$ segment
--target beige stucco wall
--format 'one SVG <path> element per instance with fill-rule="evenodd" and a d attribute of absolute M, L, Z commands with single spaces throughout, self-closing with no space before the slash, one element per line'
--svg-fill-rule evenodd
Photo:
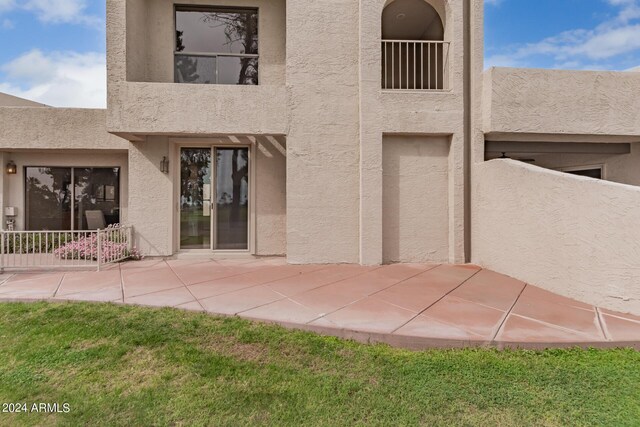
<path fill-rule="evenodd" d="M 287 93 L 285 87 L 285 0 L 268 1 L 264 0 L 215 1 L 193 0 L 189 4 L 227 5 L 259 8 L 260 66 L 260 85 L 255 87 L 220 85 L 173 84 L 173 52 L 175 47 L 174 0 L 108 0 L 107 5 L 108 28 L 107 33 L 108 92 L 108 109 L 107 126 L 110 132 L 122 134 L 156 135 L 160 134 L 183 135 L 262 134 L 287 134 Z"/>
<path fill-rule="evenodd" d="M 359 261 L 359 145 L 358 30 L 359 2 L 338 2 L 326 0 L 311 1 L 287 1 L 287 61 L 286 76 L 289 101 L 289 120 L 287 170 L 287 252 L 289 263 L 318 263 L 331 262 L 354 263 Z"/>
<path fill-rule="evenodd" d="M 202 135 L 245 134 L 270 134 L 281 135 L 287 133 L 287 95 L 284 86 L 256 86 L 200 85 L 187 84 L 114 82 L 109 84 L 107 127 L 110 132 L 139 134 Z"/>
<path fill-rule="evenodd" d="M 1 107 L 0 112 L 0 149 L 5 150 L 44 149 L 79 149 L 126 150 L 128 145 L 127 141 L 106 132 L 106 110 L 49 108 L 37 107 Z"/>
<path fill-rule="evenodd" d="M 428 137 L 390 136 L 383 139 L 383 259 L 384 263 L 399 262 L 449 262 L 449 229 L 448 225 L 449 211 L 448 196 L 450 140 L 446 137 Z"/>
<path fill-rule="evenodd" d="M 256 163 L 255 168 L 256 177 L 254 181 L 256 194 L 255 201 L 256 222 L 255 253 L 259 255 L 286 255 L 286 179 L 287 165 L 286 140 L 282 138 L 266 137 L 258 137 L 256 149 L 254 150 Z"/>
<path fill-rule="evenodd" d="M 120 201 L 121 223 L 128 223 L 128 175 L 128 167 L 127 154 L 123 152 L 91 151 L 68 151 L 64 150 L 48 151 L 41 151 L 32 150 L 26 151 L 3 152 L 4 161 L 3 165 L 11 159 L 17 164 L 17 174 L 9 175 L 3 172 L 4 189 L 3 193 L 2 208 L 9 206 L 17 207 L 18 213 L 16 220 L 16 230 L 24 230 L 25 222 L 25 201 L 24 166 L 77 167 L 120 167 Z M 1 225 L 4 227 L 4 220 Z"/>
<path fill-rule="evenodd" d="M 448 262 L 463 262 L 465 258 L 464 225 L 464 191 L 465 169 L 464 147 L 470 134 L 465 128 L 465 109 L 471 99 L 465 99 L 465 55 L 473 55 L 470 46 L 465 46 L 465 27 L 475 27 L 482 24 L 479 15 L 466 14 L 463 0 L 436 1 L 432 3 L 443 16 L 445 24 L 445 41 L 451 42 L 449 55 L 448 78 L 450 90 L 442 92 L 399 91 L 382 91 L 380 77 L 381 51 L 380 47 L 382 10 L 388 2 L 381 0 L 361 0 L 359 14 L 360 35 L 359 63 L 359 102 L 361 107 L 359 112 L 360 156 L 359 166 L 360 182 L 359 230 L 360 262 L 364 264 L 377 264 L 383 262 L 383 176 L 382 172 L 383 156 L 383 135 L 413 135 L 426 137 L 433 136 L 450 135 L 451 146 L 448 161 L 449 178 L 447 191 L 449 214 L 444 223 L 440 222 L 433 227 L 448 228 Z"/>
<path fill-rule="evenodd" d="M 173 254 L 173 208 L 174 204 L 172 174 L 164 174 L 159 167 L 162 158 L 170 156 L 169 142 L 167 137 L 149 137 L 145 142 L 130 142 L 129 155 L 129 220 L 135 228 L 135 235 L 136 245 L 145 255 L 158 256 L 169 256 Z M 176 161 L 170 162 L 175 169 Z"/>
<path fill-rule="evenodd" d="M 32 101 L 7 94 L 3 93 L 0 93 L 0 107 L 46 107 L 46 105 Z"/>
<path fill-rule="evenodd" d="M 493 68 L 485 72 L 484 81 L 484 133 L 512 133 L 598 135 L 632 135 L 636 136 L 640 134 L 640 99 L 637 95 L 640 84 L 640 73 L 550 70 L 532 69 Z"/>
<path fill-rule="evenodd" d="M 109 131 L 143 139 L 148 135 L 184 136 L 243 135 L 286 135 L 287 139 L 287 252 L 289 261 L 294 263 L 355 262 L 378 264 L 383 261 L 383 135 L 419 135 L 425 137 L 448 136 L 451 146 L 448 162 L 447 200 L 448 214 L 444 222 L 432 225 L 447 230 L 447 261 L 464 262 L 465 180 L 465 145 L 469 145 L 470 131 L 465 128 L 465 110 L 470 102 L 465 84 L 465 60 L 482 51 L 465 45 L 465 28 L 481 26 L 481 16 L 466 9 L 464 0 L 436 0 L 432 2 L 445 21 L 445 40 L 451 42 L 447 72 L 450 90 L 437 93 L 415 92 L 382 92 L 380 78 L 381 50 L 381 15 L 387 0 L 362 0 L 358 2 L 242 0 L 240 5 L 260 7 L 260 87 L 181 85 L 169 84 L 173 79 L 173 10 L 170 1 L 108 0 L 109 112 L 107 122 Z M 198 4 L 223 4 L 219 2 L 198 0 Z"/>
<path fill-rule="evenodd" d="M 511 160 L 493 160 L 477 166 L 478 178 L 474 184 L 477 203 L 474 207 L 473 226 L 474 251 L 473 261 L 484 266 L 562 295 L 610 309 L 640 314 L 640 295 L 638 263 L 640 256 L 640 230 L 637 226 L 637 220 L 640 215 L 640 188 L 632 186 L 574 176 L 529 165 Z"/>

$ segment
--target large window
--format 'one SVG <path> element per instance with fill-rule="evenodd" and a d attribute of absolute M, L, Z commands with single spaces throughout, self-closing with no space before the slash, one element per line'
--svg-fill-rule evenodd
<path fill-rule="evenodd" d="M 176 7 L 176 46 L 174 54 L 175 76 L 175 83 L 258 85 L 258 9 L 219 8 L 203 7 L 181 7 Z"/>
<path fill-rule="evenodd" d="M 119 184 L 120 176 L 120 168 L 76 168 L 54 167 L 25 167 L 25 212 L 27 230 L 89 230 L 101 228 L 120 222 L 120 188 Z"/>

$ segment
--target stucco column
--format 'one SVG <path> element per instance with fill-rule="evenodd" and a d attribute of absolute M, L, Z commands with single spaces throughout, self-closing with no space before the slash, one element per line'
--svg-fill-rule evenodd
<path fill-rule="evenodd" d="M 360 76 L 360 92 L 359 96 L 360 108 L 360 241 L 359 249 L 361 264 L 368 265 L 383 264 L 383 252 L 382 191 L 383 187 L 381 110 L 379 97 L 380 91 L 380 46 L 379 37 L 381 22 L 381 5 L 380 1 L 360 0 L 360 50 L 359 54 Z M 374 27 L 379 30 L 371 32 Z"/>
<path fill-rule="evenodd" d="M 449 160 L 449 199 L 448 203 L 449 207 L 449 263 L 463 263 L 465 262 L 464 209 L 465 174 L 464 167 L 464 133 L 456 133 L 451 138 Z"/>
<path fill-rule="evenodd" d="M 134 226 L 136 246 L 146 255 L 153 256 L 171 256 L 173 252 L 173 197 L 172 173 L 164 174 L 160 169 L 160 163 L 163 156 L 169 157 L 169 144 L 166 137 L 150 137 L 144 142 L 131 142 L 129 150 L 129 206 L 128 219 L 130 224 Z M 169 169 L 174 170 L 176 165 L 171 164 Z M 178 159 L 172 159 L 172 164 Z"/>
<path fill-rule="evenodd" d="M 288 0 L 287 5 L 287 61 L 286 74 L 289 114 L 289 131 L 287 137 L 287 255 L 289 263 L 357 263 L 359 259 L 359 154 L 358 49 L 358 3 L 349 1 L 319 0 Z"/>

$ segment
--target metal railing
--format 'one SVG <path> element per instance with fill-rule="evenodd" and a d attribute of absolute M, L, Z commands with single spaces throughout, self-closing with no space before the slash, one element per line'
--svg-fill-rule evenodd
<path fill-rule="evenodd" d="M 442 41 L 389 40 L 382 40 L 382 89 L 393 90 L 429 90 L 433 91 L 449 89 L 448 71 L 449 67 L 449 53 L 450 43 Z"/>
<path fill-rule="evenodd" d="M 0 231 L 0 270 L 11 269 L 56 269 L 95 268 L 99 270 L 103 265 L 119 262 L 130 258 L 134 252 L 132 244 L 133 232 L 132 227 L 116 225 L 101 230 L 81 231 Z"/>

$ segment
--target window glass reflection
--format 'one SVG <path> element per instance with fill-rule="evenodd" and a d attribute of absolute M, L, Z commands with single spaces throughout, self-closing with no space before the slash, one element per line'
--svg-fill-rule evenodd
<path fill-rule="evenodd" d="M 175 68 L 174 81 L 178 83 L 198 83 L 258 85 L 258 9 L 207 8 L 197 7 L 178 7 L 176 11 L 176 43 L 174 64 Z"/>
<path fill-rule="evenodd" d="M 26 205 L 26 230 L 71 230 L 71 169 L 67 168 L 39 167 L 27 167 L 25 171 Z"/>
<path fill-rule="evenodd" d="M 25 204 L 26 230 L 89 230 L 101 228 L 120 222 L 120 168 L 73 168 L 51 167 L 25 167 Z"/>
<path fill-rule="evenodd" d="M 248 249 L 248 212 L 249 208 L 248 197 L 248 176 L 249 161 L 247 148 L 217 148 L 216 154 L 216 249 L 237 250 Z"/>
<path fill-rule="evenodd" d="M 216 58 L 214 57 L 191 56 L 185 55 L 175 55 L 175 72 L 174 74 L 176 83 L 188 83 L 211 84 L 216 82 Z"/>
<path fill-rule="evenodd" d="M 258 85 L 258 60 L 254 58 L 222 57 L 218 57 L 218 84 Z"/>
<path fill-rule="evenodd" d="M 119 191 L 119 168 L 74 168 L 75 194 L 74 214 L 76 230 L 90 230 L 101 229 L 110 225 L 119 223 L 120 218 L 119 205 L 120 196 Z"/>
<path fill-rule="evenodd" d="M 204 9 L 197 9 L 193 10 L 176 10 L 176 52 L 223 53 L 258 54 L 258 15 L 257 10 L 249 9 L 244 10 Z"/>
<path fill-rule="evenodd" d="M 211 243 L 211 148 L 181 148 L 181 167 L 180 231 L 180 248 L 185 249 L 210 249 Z"/>

